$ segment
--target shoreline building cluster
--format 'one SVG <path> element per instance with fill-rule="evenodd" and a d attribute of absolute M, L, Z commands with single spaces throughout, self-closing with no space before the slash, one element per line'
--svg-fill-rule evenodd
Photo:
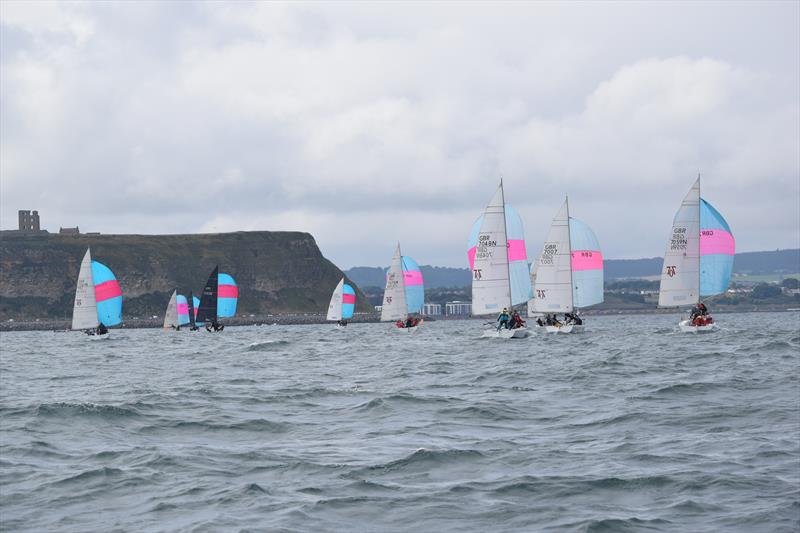
<path fill-rule="evenodd" d="M 41 229 L 41 222 L 38 210 L 18 210 L 18 230 L 4 230 L 16 233 L 50 233 L 46 230 Z M 66 235 L 80 235 L 81 233 L 78 226 L 74 227 L 59 227 L 59 234 Z M 99 232 L 93 232 L 86 235 L 99 235 Z"/>

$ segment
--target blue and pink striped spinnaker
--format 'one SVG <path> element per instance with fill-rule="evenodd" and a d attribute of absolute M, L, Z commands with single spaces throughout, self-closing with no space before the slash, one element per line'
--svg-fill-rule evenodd
<path fill-rule="evenodd" d="M 598 240 L 588 225 L 577 219 L 570 217 L 569 222 L 573 292 L 573 307 L 581 308 L 597 304 L 603 302 L 603 259 Z"/>
<path fill-rule="evenodd" d="M 341 315 L 342 319 L 349 319 L 353 317 L 355 307 L 356 297 L 353 287 L 345 283 L 343 286 Z"/>
<path fill-rule="evenodd" d="M 234 279 L 230 275 L 223 273 L 219 273 L 218 278 L 218 305 L 217 314 L 219 318 L 231 317 L 235 315 L 237 306 L 238 296 L 238 287 Z"/>
<path fill-rule="evenodd" d="M 726 291 L 731 277 L 735 251 L 735 241 L 730 228 L 720 213 L 710 204 L 701 197 L 700 206 L 700 297 L 719 294 Z"/>
<path fill-rule="evenodd" d="M 189 318 L 188 305 L 188 301 L 186 297 L 182 295 L 177 295 L 176 299 L 177 305 L 178 325 L 184 325 L 189 324 L 190 320 Z"/>
<path fill-rule="evenodd" d="M 420 269 L 417 263 L 411 258 L 407 256 L 402 256 L 402 264 L 407 307 L 408 313 L 421 313 L 424 302 L 424 280 Z"/>
<path fill-rule="evenodd" d="M 122 293 L 117 280 L 112 271 L 106 266 L 96 261 L 92 261 L 92 276 L 95 287 L 95 295 L 97 308 L 98 320 L 106 326 L 113 326 L 122 323 Z"/>

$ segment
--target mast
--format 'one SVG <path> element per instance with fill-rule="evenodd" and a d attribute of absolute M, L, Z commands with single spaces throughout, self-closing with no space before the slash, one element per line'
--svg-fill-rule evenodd
<path fill-rule="evenodd" d="M 403 258 L 401 249 L 399 241 L 397 243 L 397 251 L 400 258 L 400 275 L 399 277 L 400 285 L 404 294 L 405 294 L 405 274 L 404 269 Z M 408 314 L 408 303 L 406 300 L 405 305 L 404 314 Z"/>
<path fill-rule="evenodd" d="M 504 230 L 504 234 L 506 242 L 506 265 L 508 285 L 509 304 L 508 309 L 513 311 L 513 295 L 511 285 L 510 265 L 509 258 L 509 253 L 508 232 L 507 227 L 506 212 L 503 183 L 501 175 L 500 182 L 501 200 Z"/>
<path fill-rule="evenodd" d="M 188 313 L 189 317 L 189 324 L 192 329 L 196 326 L 195 320 L 195 316 L 193 300 L 194 298 L 193 293 L 190 289 L 189 296 L 187 300 Z"/>
<path fill-rule="evenodd" d="M 572 265 L 572 250 L 571 245 L 570 222 L 569 208 L 568 199 L 568 194 L 565 198 L 566 209 L 567 213 L 567 233 L 569 261 L 570 297 L 570 314 L 575 310 L 574 303 L 573 289 L 574 285 Z"/>
<path fill-rule="evenodd" d="M 701 258 L 700 247 L 702 235 L 701 215 L 702 211 L 701 209 L 702 199 L 700 187 L 700 172 L 698 172 L 698 219 L 698 240 L 697 271 L 697 276 L 698 280 L 697 291 L 696 304 L 701 301 Z"/>

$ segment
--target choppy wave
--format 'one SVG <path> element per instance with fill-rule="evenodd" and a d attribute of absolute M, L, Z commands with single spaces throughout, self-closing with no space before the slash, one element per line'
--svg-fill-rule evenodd
<path fill-rule="evenodd" d="M 769 314 L 719 316 L 723 329 L 711 335 L 683 335 L 676 330 L 674 317 L 588 317 L 585 335 L 539 336 L 520 341 L 476 340 L 482 327 L 480 321 L 427 322 L 417 336 L 396 336 L 384 324 L 354 324 L 333 336 L 331 326 L 229 327 L 219 336 L 177 337 L 167 344 L 147 330 L 128 330 L 113 343 L 89 343 L 72 334 L 4 333 L 0 362 L 0 530 L 6 531 L 435 531 L 443 533 L 469 531 L 790 531 L 800 529 L 800 493 L 797 400 L 800 338 L 790 321 L 765 328 Z"/>

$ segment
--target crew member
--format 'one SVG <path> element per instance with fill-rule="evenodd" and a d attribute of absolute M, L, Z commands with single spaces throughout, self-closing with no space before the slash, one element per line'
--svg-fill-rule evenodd
<path fill-rule="evenodd" d="M 509 328 L 509 316 L 507 308 L 504 308 L 500 314 L 497 319 L 498 323 L 497 329 L 499 330 L 503 328 Z"/>

